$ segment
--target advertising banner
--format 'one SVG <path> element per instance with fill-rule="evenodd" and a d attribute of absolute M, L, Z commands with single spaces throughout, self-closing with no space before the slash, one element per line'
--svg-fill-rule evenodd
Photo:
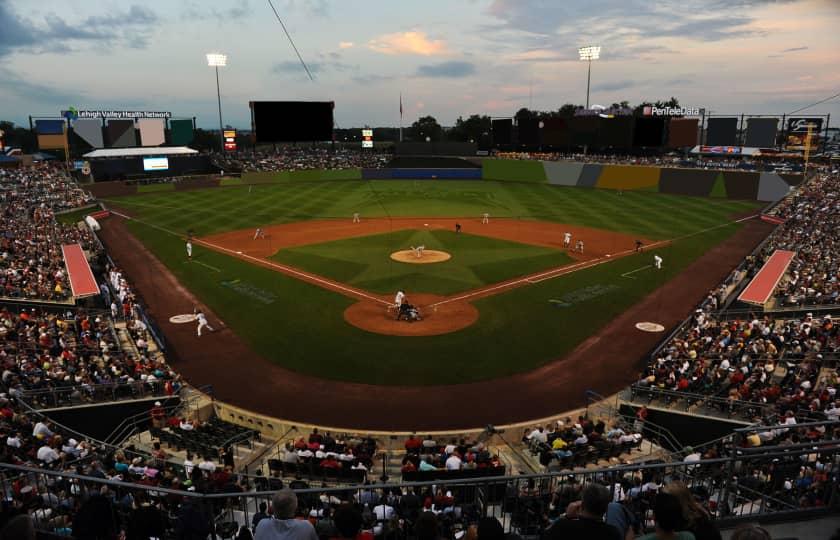
<path fill-rule="evenodd" d="M 786 148 L 790 150 L 804 150 L 808 145 L 812 150 L 816 147 L 819 141 L 819 135 L 822 130 L 823 118 L 789 118 L 787 121 L 787 131 Z M 811 131 L 809 136 L 809 125 Z"/>

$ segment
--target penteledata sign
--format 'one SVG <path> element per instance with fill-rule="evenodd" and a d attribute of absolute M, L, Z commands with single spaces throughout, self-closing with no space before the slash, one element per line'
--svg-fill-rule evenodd
<path fill-rule="evenodd" d="M 643 109 L 643 116 L 701 116 L 705 110 L 701 108 L 691 107 L 667 107 L 645 106 Z"/>

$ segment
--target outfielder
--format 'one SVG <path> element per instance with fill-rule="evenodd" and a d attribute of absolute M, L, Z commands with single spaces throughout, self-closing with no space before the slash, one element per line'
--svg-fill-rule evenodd
<path fill-rule="evenodd" d="M 353 218 L 352 222 L 355 223 L 360 223 L 360 214 L 357 212 L 353 214 Z"/>
<path fill-rule="evenodd" d="M 201 336 L 202 328 L 206 327 L 209 331 L 213 332 L 214 330 L 209 324 L 204 313 L 200 309 L 196 308 L 195 313 L 196 319 L 198 322 L 197 334 L 199 338 Z"/>
<path fill-rule="evenodd" d="M 659 255 L 654 255 L 654 265 L 656 269 L 661 269 L 661 267 L 663 260 Z"/>
<path fill-rule="evenodd" d="M 186 243 L 186 251 L 189 259 L 191 260 L 192 256 L 192 252 L 193 250 L 191 242 L 189 238 Z"/>
<path fill-rule="evenodd" d="M 482 222 L 482 224 L 489 224 L 489 213 L 483 213 Z"/>
<path fill-rule="evenodd" d="M 571 244 L 571 240 L 572 236 L 570 232 L 565 232 L 564 234 L 563 247 L 567 249 L 569 248 Z"/>

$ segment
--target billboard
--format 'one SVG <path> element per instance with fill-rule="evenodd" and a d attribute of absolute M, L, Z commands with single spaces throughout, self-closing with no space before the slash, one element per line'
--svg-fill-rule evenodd
<path fill-rule="evenodd" d="M 709 146 L 738 146 L 737 130 L 738 118 L 734 117 L 717 117 L 708 119 L 706 138 L 705 144 Z"/>
<path fill-rule="evenodd" d="M 257 142 L 287 142 L 332 141 L 334 120 L 333 121 L 334 102 L 250 101 L 253 127 Z"/>
<path fill-rule="evenodd" d="M 808 146 L 812 149 L 817 145 L 822 127 L 823 118 L 789 118 L 787 121 L 787 130 L 786 149 L 803 150 Z M 809 126 L 811 131 L 810 138 L 808 134 Z"/>
<path fill-rule="evenodd" d="M 141 146 L 159 146 L 165 144 L 165 120 L 161 119 L 154 119 L 142 118 L 137 121 L 137 127 L 139 131 Z"/>
<path fill-rule="evenodd" d="M 760 148 L 774 148 L 776 145 L 776 136 L 778 125 L 778 118 L 760 118 L 752 117 L 747 119 L 747 128 L 744 146 Z"/>
<path fill-rule="evenodd" d="M 166 157 L 144 157 L 143 160 L 143 167 L 144 171 L 148 172 L 159 171 L 165 171 L 169 169 L 168 158 Z"/>
<path fill-rule="evenodd" d="M 699 119 L 693 118 L 671 118 L 668 124 L 668 142 L 667 146 L 671 148 L 692 147 L 698 144 L 699 123 Z"/>
<path fill-rule="evenodd" d="M 510 145 L 512 142 L 512 119 L 494 119 L 491 123 L 493 143 L 495 145 Z"/>
<path fill-rule="evenodd" d="M 633 146 L 638 147 L 661 147 L 663 144 L 665 129 L 665 118 L 657 117 L 643 117 L 636 120 L 633 136 Z"/>

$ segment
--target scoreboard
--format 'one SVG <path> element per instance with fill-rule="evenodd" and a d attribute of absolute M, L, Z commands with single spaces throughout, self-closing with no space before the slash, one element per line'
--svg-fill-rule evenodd
<path fill-rule="evenodd" d="M 224 146 L 224 150 L 227 151 L 233 152 L 237 150 L 236 139 L 236 130 L 223 130 Z"/>
<path fill-rule="evenodd" d="M 373 129 L 362 129 L 362 148 L 373 148 Z"/>

